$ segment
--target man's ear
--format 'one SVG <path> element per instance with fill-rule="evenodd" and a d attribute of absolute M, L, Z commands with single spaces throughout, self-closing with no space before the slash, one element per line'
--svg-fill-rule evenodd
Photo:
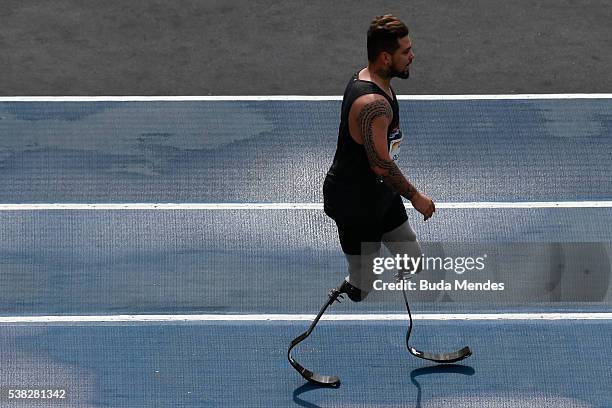
<path fill-rule="evenodd" d="M 392 60 L 392 56 L 390 53 L 383 51 L 382 54 L 383 58 L 383 62 L 387 65 L 391 64 Z"/>

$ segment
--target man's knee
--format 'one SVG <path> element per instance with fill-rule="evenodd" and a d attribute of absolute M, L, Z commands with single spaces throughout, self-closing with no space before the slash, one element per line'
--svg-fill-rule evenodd
<path fill-rule="evenodd" d="M 345 280 L 349 285 L 347 294 L 351 300 L 358 302 L 364 300 L 370 292 L 375 279 L 375 275 L 373 269 L 373 259 L 379 254 L 377 253 L 366 255 L 345 255 L 348 263 L 348 271 L 349 273 Z"/>

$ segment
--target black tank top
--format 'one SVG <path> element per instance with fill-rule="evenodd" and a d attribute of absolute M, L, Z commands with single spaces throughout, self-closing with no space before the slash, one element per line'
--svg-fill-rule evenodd
<path fill-rule="evenodd" d="M 349 112 L 354 101 L 361 96 L 368 94 L 378 94 L 386 98 L 392 107 L 393 118 L 387 130 L 387 144 L 391 158 L 397 160 L 402 139 L 402 133 L 399 127 L 399 105 L 395 94 L 392 88 L 393 100 L 379 86 L 372 82 L 358 79 L 358 73 L 355 73 L 347 85 L 344 93 L 341 111 L 341 118 L 338 135 L 337 146 L 332 165 L 327 173 L 324 185 L 324 204 L 325 212 L 333 218 L 340 212 L 350 215 L 364 215 L 369 214 L 373 211 L 383 211 L 397 194 L 384 184 L 371 169 L 364 147 L 353 140 L 349 131 Z"/>

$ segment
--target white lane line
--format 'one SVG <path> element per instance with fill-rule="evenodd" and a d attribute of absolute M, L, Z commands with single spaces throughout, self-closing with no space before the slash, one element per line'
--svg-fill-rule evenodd
<path fill-rule="evenodd" d="M 0 316 L 0 323 L 71 323 L 102 322 L 199 322 L 220 321 L 224 322 L 265 321 L 309 321 L 315 318 L 315 314 L 199 314 L 177 315 L 143 315 L 85 315 L 81 316 L 73 315 L 29 316 Z M 420 314 L 413 314 L 413 319 L 418 320 L 448 321 L 452 320 L 481 321 L 549 320 L 612 320 L 612 313 L 600 312 L 593 313 L 491 313 L 487 314 L 477 313 L 445 314 L 426 313 Z M 322 320 L 337 321 L 407 321 L 407 314 L 330 314 L 323 316 Z"/>
<path fill-rule="evenodd" d="M 304 101 L 342 101 L 342 95 L 317 96 L 299 95 L 268 95 L 238 96 L 224 95 L 222 96 L 16 96 L 0 97 L 0 102 L 146 102 L 167 101 L 171 102 L 178 101 Z M 565 94 L 503 94 L 443 95 L 397 95 L 398 100 L 421 100 L 425 101 L 440 100 L 534 100 L 583 99 L 612 99 L 612 93 L 567 93 Z"/>
<path fill-rule="evenodd" d="M 323 210 L 323 203 L 49 203 L 29 204 L 21 203 L 19 204 L 0 204 L 0 211 L 25 211 L 48 210 Z M 476 202 L 436 203 L 436 209 L 534 209 L 557 208 L 612 208 L 612 201 L 563 201 L 559 202 Z"/>

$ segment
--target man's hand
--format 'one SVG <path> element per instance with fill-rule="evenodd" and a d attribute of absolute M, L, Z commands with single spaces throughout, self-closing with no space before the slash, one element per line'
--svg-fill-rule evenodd
<path fill-rule="evenodd" d="M 419 192 L 416 192 L 413 196 L 410 201 L 414 208 L 424 216 L 424 222 L 431 217 L 435 211 L 435 205 L 433 201 L 426 195 Z"/>

